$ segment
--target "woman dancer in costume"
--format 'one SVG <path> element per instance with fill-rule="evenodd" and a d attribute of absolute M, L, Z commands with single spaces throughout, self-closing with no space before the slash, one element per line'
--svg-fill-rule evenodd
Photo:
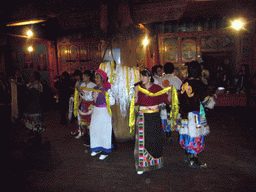
<path fill-rule="evenodd" d="M 83 82 L 83 77 L 82 77 L 83 75 L 81 71 L 82 70 L 75 70 L 73 74 L 73 75 L 75 82 L 75 86 L 70 88 L 74 90 L 74 92 L 72 96 L 76 97 L 75 94 L 76 89 L 80 87 Z M 78 127 L 74 132 L 71 132 L 71 135 L 76 136 L 75 138 L 77 138 L 77 139 L 81 137 L 81 131 Z M 74 101 L 73 107 L 74 111 L 74 115 L 76 116 L 75 111 L 77 107 L 78 107 L 80 103 L 80 99 L 76 99 L 78 100 Z M 78 98 L 79 98 L 79 94 L 77 93 Z M 78 121 L 75 123 L 78 124 Z M 72 104 L 68 104 L 70 105 Z M 69 106 L 71 107 L 73 106 Z"/>
<path fill-rule="evenodd" d="M 112 145 L 112 116 L 110 108 L 110 105 L 114 105 L 115 101 L 111 93 L 111 84 L 107 81 L 108 79 L 107 74 L 102 70 L 99 69 L 95 71 L 95 82 L 97 86 L 93 88 L 99 90 L 99 92 L 94 91 L 92 95 L 95 105 L 92 111 L 90 127 L 90 140 L 91 156 L 95 156 L 101 152 L 99 159 L 104 160 L 108 155 L 111 151 Z M 81 111 L 80 113 L 82 116 L 83 114 Z"/>
<path fill-rule="evenodd" d="M 135 156 L 135 163 L 137 174 L 142 174 L 143 172 L 162 168 L 163 166 L 163 148 L 164 142 L 162 138 L 163 134 L 162 129 L 161 119 L 159 111 L 159 104 L 164 102 L 170 105 L 171 97 L 171 91 L 169 91 L 167 96 L 166 92 L 158 96 L 151 96 L 142 92 L 143 90 L 150 93 L 156 93 L 163 90 L 159 85 L 153 84 L 154 81 L 151 73 L 147 68 L 141 72 L 141 77 L 142 85 L 134 88 L 135 92 L 135 96 L 134 97 L 135 101 L 135 105 L 139 105 L 138 127 L 136 131 L 136 137 L 134 154 Z"/>
<path fill-rule="evenodd" d="M 201 68 L 200 64 L 196 61 L 191 61 L 188 66 L 188 78 L 184 80 L 183 84 L 181 86 L 181 92 L 179 97 L 181 121 L 176 130 L 179 131 L 180 137 L 180 144 L 185 150 L 185 159 L 184 157 L 185 162 L 189 163 L 189 167 L 196 168 L 207 168 L 207 163 L 202 163 L 198 161 L 198 154 L 204 150 L 205 146 L 205 142 L 204 140 L 206 135 L 210 133 L 208 124 L 207 123 L 203 107 L 201 103 L 205 99 L 208 94 L 207 90 L 207 86 L 201 81 Z"/>
<path fill-rule="evenodd" d="M 26 106 L 24 112 L 24 121 L 27 128 L 31 130 L 30 137 L 28 138 L 32 138 L 36 136 L 40 136 L 43 131 L 44 133 L 45 129 L 45 125 L 43 117 L 42 110 L 40 103 L 40 95 L 43 91 L 43 87 L 41 83 L 40 84 L 40 79 L 41 77 L 39 72 L 35 72 L 31 75 L 31 79 L 27 86 L 25 94 L 26 94 Z"/>
<path fill-rule="evenodd" d="M 91 71 L 89 70 L 85 70 L 83 73 L 83 81 L 79 87 L 78 86 L 77 90 L 79 93 L 79 103 L 81 103 L 79 107 L 79 108 L 82 113 L 86 113 L 93 108 L 94 104 L 93 98 L 91 96 L 92 93 L 93 92 L 84 90 L 83 88 L 93 88 L 97 85 L 91 81 L 92 75 Z M 86 146 L 90 146 L 89 126 L 90 125 L 91 115 L 89 114 L 80 116 L 79 112 L 78 114 L 78 121 L 77 125 L 80 131 L 78 137 L 85 135 L 85 139 L 84 144 Z M 78 105 L 74 107 L 78 108 Z M 77 110 L 79 109 L 74 109 Z"/>

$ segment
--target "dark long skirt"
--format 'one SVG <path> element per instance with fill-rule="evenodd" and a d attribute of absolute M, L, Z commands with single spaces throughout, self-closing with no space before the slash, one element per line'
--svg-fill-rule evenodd
<path fill-rule="evenodd" d="M 159 169 L 163 167 L 163 146 L 164 144 L 162 128 L 160 114 L 159 112 L 155 113 L 141 113 L 140 111 L 139 116 L 137 122 L 136 137 L 134 154 L 135 156 L 135 166 L 137 171 L 148 171 L 156 169 Z"/>

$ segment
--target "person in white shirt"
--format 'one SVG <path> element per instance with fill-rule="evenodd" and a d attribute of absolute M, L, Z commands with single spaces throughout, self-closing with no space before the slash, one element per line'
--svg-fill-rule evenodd
<path fill-rule="evenodd" d="M 156 65 L 152 67 L 152 71 L 155 85 L 156 84 L 158 84 L 158 82 L 161 78 L 162 76 L 162 72 L 163 66 L 161 65 Z"/>
<path fill-rule="evenodd" d="M 165 73 L 163 77 L 158 80 L 158 85 L 159 85 L 163 88 L 168 88 L 166 87 L 174 86 L 178 92 L 180 90 L 182 82 L 175 74 L 174 76 L 174 66 L 171 62 L 167 62 L 164 66 L 164 71 Z M 170 107 L 164 103 L 163 102 L 161 109 L 161 115 L 163 131 L 166 133 L 166 139 L 167 143 L 172 143 L 171 136 L 171 127 L 170 123 L 171 121 L 169 113 L 170 113 Z M 172 129 L 174 129 L 173 127 Z"/>

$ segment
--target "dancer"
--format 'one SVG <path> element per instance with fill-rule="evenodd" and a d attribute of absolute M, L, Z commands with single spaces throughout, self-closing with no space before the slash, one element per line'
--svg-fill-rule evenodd
<path fill-rule="evenodd" d="M 74 99 L 79 99 L 78 105 L 75 106 L 75 111 L 79 109 L 78 108 L 80 109 L 80 113 L 76 114 L 78 115 L 77 127 L 79 130 L 79 135 L 75 138 L 79 138 L 84 135 L 85 137 L 84 145 L 86 146 L 90 146 L 89 128 L 91 117 L 90 113 L 89 112 L 86 116 L 85 112 L 86 113 L 93 108 L 94 104 L 93 98 L 91 96 L 92 92 L 91 91 L 87 91 L 84 89 L 82 88 L 93 88 L 97 85 L 91 81 L 92 77 L 92 74 L 90 70 L 85 70 L 83 73 L 83 81 L 81 85 L 77 89 L 77 90 L 79 93 L 79 97 L 78 97 Z M 80 115 L 83 114 L 82 116 Z"/>
<path fill-rule="evenodd" d="M 40 95 L 43 91 L 43 87 L 41 83 L 40 84 L 40 79 L 41 77 L 39 72 L 34 72 L 31 76 L 30 82 L 27 84 L 26 95 L 26 103 L 27 105 L 24 111 L 24 121 L 27 128 L 31 130 L 29 137 L 30 138 L 41 136 L 41 133 L 45 131 L 45 125 L 41 107 L 40 102 Z"/>
<path fill-rule="evenodd" d="M 139 105 L 139 114 L 137 122 L 138 122 L 138 127 L 136 131 L 136 137 L 134 154 L 135 156 L 135 166 L 138 174 L 144 174 L 142 172 L 163 168 L 163 141 L 162 136 L 163 133 L 161 129 L 161 119 L 159 111 L 159 104 L 164 102 L 170 105 L 171 97 L 171 87 L 164 91 L 159 85 L 153 84 L 154 80 L 151 73 L 147 68 L 141 72 L 141 77 L 142 85 L 134 88 L 135 92 L 134 101 L 135 105 Z M 155 93 L 158 93 L 158 96 L 150 96 Z M 169 89 L 168 96 L 166 93 Z"/>
<path fill-rule="evenodd" d="M 185 162 L 189 163 L 189 167 L 196 168 L 207 168 L 207 164 L 199 162 L 198 158 L 198 154 L 205 149 L 205 142 L 204 140 L 206 135 L 210 133 L 209 127 L 206 120 L 204 111 L 203 107 L 201 103 L 205 99 L 208 94 L 207 90 L 207 86 L 201 81 L 201 68 L 200 64 L 196 61 L 191 61 L 188 66 L 188 77 L 183 83 L 181 87 L 181 93 L 179 97 L 181 121 L 177 128 L 179 132 L 180 136 L 180 144 L 185 150 L 185 159 L 184 157 Z"/>
<path fill-rule="evenodd" d="M 92 96 L 95 103 L 92 113 L 91 117 L 90 130 L 90 140 L 91 156 L 95 156 L 101 152 L 99 159 L 104 160 L 108 155 L 113 147 L 112 142 L 112 116 L 111 112 L 110 105 L 114 105 L 115 101 L 112 96 L 111 89 L 111 85 L 108 81 L 107 74 L 103 70 L 99 69 L 95 71 L 95 82 L 97 86 L 95 87 L 96 91 L 93 92 Z"/>
<path fill-rule="evenodd" d="M 69 113 L 68 118 L 70 123 L 72 119 L 72 110 L 73 112 L 75 117 L 77 117 L 77 114 L 80 103 L 79 94 L 77 90 L 81 85 L 83 82 L 83 75 L 81 70 L 75 70 L 72 76 L 74 78 L 73 80 L 74 86 L 70 87 L 74 91 L 69 100 Z M 75 130 L 76 131 L 71 132 L 71 135 L 75 136 L 75 138 L 79 139 L 81 135 L 81 131 L 78 126 Z M 78 124 L 77 120 L 76 122 L 76 126 Z"/>

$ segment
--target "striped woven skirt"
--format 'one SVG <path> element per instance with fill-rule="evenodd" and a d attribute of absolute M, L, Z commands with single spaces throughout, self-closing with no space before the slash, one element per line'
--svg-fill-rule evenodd
<path fill-rule="evenodd" d="M 135 158 L 135 166 L 137 171 L 148 171 L 156 169 L 159 169 L 163 167 L 163 147 L 164 143 L 162 127 L 160 114 L 159 112 L 151 113 L 146 113 L 140 112 L 137 120 L 136 133 L 135 148 L 134 152 Z"/>

